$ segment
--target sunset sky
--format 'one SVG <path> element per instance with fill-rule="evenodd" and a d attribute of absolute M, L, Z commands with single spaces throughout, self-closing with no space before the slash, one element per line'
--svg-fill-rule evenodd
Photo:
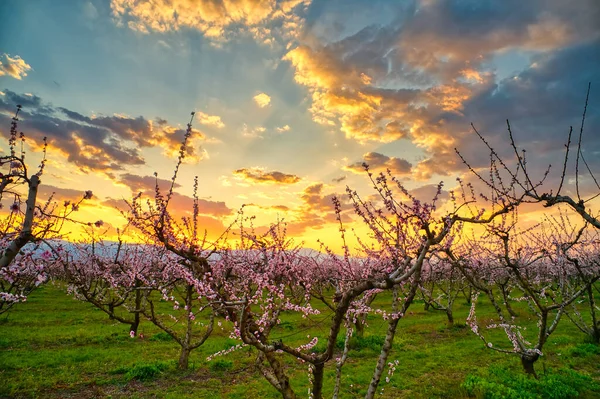
<path fill-rule="evenodd" d="M 27 135 L 29 164 L 37 166 L 42 137 L 49 137 L 48 168 L 42 180 L 41 198 L 55 192 L 58 199 L 77 199 L 89 188 L 96 196 L 81 212 L 81 218 L 99 219 L 116 228 L 126 221 L 115 209 L 140 191 L 154 193 L 154 172 L 163 180 L 170 180 L 190 111 L 196 112 L 189 156 L 181 169 L 173 205 L 180 216 L 190 211 L 193 180 L 198 175 L 202 223 L 213 234 L 222 231 L 244 203 L 262 226 L 283 217 L 289 224 L 289 232 L 314 247 L 317 238 L 338 237 L 330 197 L 343 194 L 347 185 L 367 196 L 374 194 L 360 165 L 364 160 L 377 172 L 388 168 L 422 199 L 430 199 L 441 180 L 447 190 L 455 186 L 457 176 L 469 177 L 453 148 L 457 147 L 477 167 L 485 167 L 490 157 L 469 126 L 472 122 L 501 153 L 509 157 L 505 119 L 510 119 L 518 143 L 529 150 L 532 175 L 540 176 L 550 162 L 554 165 L 548 188 L 559 178 L 566 136 L 571 124 L 578 135 L 588 82 L 592 83 L 584 136 L 584 154 L 592 170 L 600 172 L 600 2 L 596 0 L 414 1 L 372 0 L 155 0 L 151 2 L 132 0 L 2 0 L 0 4 L 0 132 L 6 139 L 17 103 L 23 106 L 20 128 Z M 590 177 L 581 180 L 587 194 L 595 190 Z M 0 147 L 5 154 L 8 147 L 5 138 Z"/>

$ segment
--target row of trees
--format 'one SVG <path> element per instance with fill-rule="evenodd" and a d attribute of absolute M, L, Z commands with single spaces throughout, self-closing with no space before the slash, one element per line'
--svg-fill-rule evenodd
<path fill-rule="evenodd" d="M 535 376 L 534 365 L 559 322 L 566 316 L 595 341 L 600 339 L 594 294 L 600 274 L 598 230 L 600 223 L 586 206 L 587 201 L 561 194 L 571 145 L 570 134 L 559 188 L 555 192 L 543 190 L 544 179 L 534 184 L 525 159 L 509 133 L 516 157 L 512 162 L 505 160 L 479 135 L 490 151 L 489 179 L 462 158 L 490 194 L 477 196 L 472 184 L 460 181 L 443 204 L 441 183 L 432 200 L 424 202 L 414 197 L 391 173 L 374 175 L 365 164 L 365 169 L 377 195 L 368 201 L 349 188 L 345 197 L 333 199 L 344 252 L 338 255 L 323 244 L 321 252 L 309 252 L 286 235 L 286 225 L 282 220 L 266 228 L 254 227 L 252 218 L 241 214 L 218 240 L 208 241 L 198 222 L 198 182 L 194 184 L 192 217 L 176 220 L 169 207 L 178 173 L 192 129 L 190 120 L 170 188 L 164 193 L 157 186 L 155 198 L 147 202 L 138 195 L 129 202 L 128 227 L 141 234 L 144 244 L 106 243 L 93 237 L 86 244 L 59 244 L 49 240 L 77 207 L 71 205 L 60 211 L 51 199 L 43 206 L 36 206 L 36 191 L 44 163 L 34 177 L 28 177 L 23 154 L 2 157 L 2 164 L 10 163 L 10 172 L 3 176 L 3 193 L 15 194 L 15 203 L 20 203 L 20 189 L 28 189 L 28 210 L 12 209 L 3 228 L 3 259 L 17 253 L 2 266 L 3 297 L 1 302 L 9 305 L 24 299 L 27 291 L 45 279 L 45 272 L 67 282 L 73 295 L 94 305 L 114 319 L 127 324 L 135 336 L 142 318 L 148 320 L 174 338 L 181 348 L 179 368 L 188 368 L 190 352 L 207 341 L 217 325 L 229 324 L 231 336 L 241 342 L 226 353 L 247 345 L 255 349 L 257 370 L 285 398 L 296 398 L 284 358 L 296 359 L 308 367 L 311 398 L 322 398 L 326 367 L 336 368 L 334 398 L 339 395 L 343 367 L 350 353 L 348 342 L 353 334 L 363 334 L 368 314 L 378 314 L 387 321 L 386 335 L 365 398 L 374 398 L 385 371 L 397 329 L 414 301 L 421 297 L 429 307 L 446 312 L 449 324 L 454 322 L 452 307 L 458 295 L 465 295 L 472 307 L 466 322 L 490 349 L 518 354 L 527 373 Z M 323 337 L 308 337 L 300 345 L 296 336 L 284 338 L 273 333 L 275 328 L 290 313 L 318 319 L 328 332 Z M 543 203 L 549 207 L 566 203 L 578 216 L 567 209 L 525 228 L 518 218 L 518 209 L 527 202 Z M 356 234 L 357 249 L 349 246 L 350 234 L 344 222 L 343 203 L 352 205 L 355 222 L 367 227 L 367 235 Z M 537 334 L 524 333 L 513 304 L 525 301 L 531 315 L 537 318 Z M 498 320 L 481 326 L 477 316 L 478 297 L 489 299 Z M 489 342 L 488 329 L 503 329 L 508 342 Z M 381 306 L 373 300 L 380 292 L 391 292 L 391 302 Z M 37 271 L 28 272 L 35 280 L 8 274 L 10 270 L 25 271 L 35 266 Z M 342 353 L 335 353 L 339 336 L 347 340 Z M 11 152 L 15 148 L 17 114 L 11 134 Z M 586 301 L 589 315 L 582 315 L 578 301 Z M 82 200 L 92 197 L 87 191 Z"/>

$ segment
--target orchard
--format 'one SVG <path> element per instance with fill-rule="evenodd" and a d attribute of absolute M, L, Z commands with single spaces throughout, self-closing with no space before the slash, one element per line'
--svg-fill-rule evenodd
<path fill-rule="evenodd" d="M 343 399 L 410 398 L 537 399 L 600 398 L 600 0 L 0 0 L 0 398 L 106 398 Z"/>
<path fill-rule="evenodd" d="M 600 327 L 597 302 L 600 298 L 600 222 L 587 199 L 579 195 L 579 171 L 575 172 L 576 197 L 563 194 L 570 158 L 575 157 L 579 169 L 581 136 L 573 156 L 570 132 L 558 187 L 549 187 L 544 176 L 533 176 L 508 124 L 513 157 L 505 158 L 475 129 L 483 147 L 489 151 L 489 171 L 471 166 L 468 156 L 456 149 L 472 178 L 445 189 L 441 182 L 429 200 L 418 199 L 391 171 L 375 173 L 364 163 L 364 175 L 374 191 L 365 194 L 348 187 L 345 195 L 330 199 L 339 231 L 340 251 L 321 241 L 319 250 L 308 250 L 301 241 L 288 235 L 288 222 L 279 219 L 264 227 L 244 207 L 217 239 L 209 239 L 199 217 L 202 181 L 182 182 L 179 176 L 193 132 L 193 119 L 188 123 L 170 184 L 161 187 L 157 178 L 153 197 L 136 196 L 123 202 L 128 206 L 121 214 L 126 224 L 115 241 L 103 239 L 103 221 L 82 219 L 76 211 L 95 194 L 83 190 L 77 203 L 51 197 L 43 203 L 36 196 L 43 183 L 47 153 L 33 173 L 23 151 L 26 134 L 17 134 L 20 106 L 11 123 L 8 154 L 2 156 L 1 196 L 14 202 L 3 211 L 0 268 L 0 295 L 3 397 L 117 396 L 162 397 L 247 397 L 320 398 L 367 397 L 593 397 L 600 392 L 598 370 Z M 193 200 L 188 215 L 180 218 L 171 210 L 177 184 L 192 184 Z M 522 208 L 546 206 L 548 214 L 534 223 L 522 222 Z M 87 234 L 75 241 L 64 235 L 71 225 L 82 225 Z"/>

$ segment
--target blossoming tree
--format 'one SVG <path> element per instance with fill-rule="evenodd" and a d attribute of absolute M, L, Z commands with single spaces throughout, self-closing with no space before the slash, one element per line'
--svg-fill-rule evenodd
<path fill-rule="evenodd" d="M 66 221 L 75 221 L 70 217 L 78 208 L 82 201 L 92 199 L 92 191 L 86 191 L 77 203 L 65 203 L 61 207 L 51 197 L 44 203 L 38 205 L 38 191 L 46 163 L 46 138 L 43 144 L 43 158 L 35 173 L 31 173 L 25 158 L 25 136 L 23 132 L 18 133 L 18 117 L 22 107 L 18 104 L 16 114 L 12 119 L 8 144 L 10 153 L 0 156 L 0 167 L 4 168 L 0 176 L 0 206 L 4 207 L 3 201 L 12 201 L 7 212 L 0 217 L 0 313 L 6 312 L 16 303 L 25 301 L 29 293 L 47 279 L 45 264 L 51 257 L 48 248 L 52 246 L 51 240 L 61 238 L 60 232 Z"/>

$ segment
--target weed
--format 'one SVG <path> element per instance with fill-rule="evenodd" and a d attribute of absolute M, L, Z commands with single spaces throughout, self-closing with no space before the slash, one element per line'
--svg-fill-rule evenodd
<path fill-rule="evenodd" d="M 162 332 L 162 331 L 152 335 L 149 339 L 151 341 L 160 341 L 164 342 L 173 341 L 173 340 L 172 336 L 165 332 Z"/>
<path fill-rule="evenodd" d="M 488 377 L 469 375 L 461 386 L 469 396 L 482 397 L 486 399 L 499 399 L 503 398 L 510 399 L 566 399 L 578 397 L 583 390 L 597 390 L 598 386 L 594 383 L 590 377 L 569 369 L 562 369 L 558 372 L 549 371 L 536 380 L 524 374 L 517 374 L 504 368 L 490 367 Z"/>
<path fill-rule="evenodd" d="M 275 327 L 278 329 L 284 330 L 287 331 L 292 331 L 296 328 L 295 327 L 291 322 L 287 321 L 284 321 Z"/>
<path fill-rule="evenodd" d="M 578 345 L 574 347 L 569 351 L 571 356 L 576 357 L 586 357 L 594 355 L 600 355 L 600 346 L 595 344 L 589 343 L 584 343 Z"/>
<path fill-rule="evenodd" d="M 143 363 L 134 365 L 125 373 L 125 377 L 127 381 L 133 380 L 144 381 L 153 379 L 159 375 L 168 368 L 167 363 L 163 362 L 157 362 L 155 363 Z"/>
<path fill-rule="evenodd" d="M 352 350 L 358 350 L 369 349 L 376 352 L 380 351 L 383 344 L 385 340 L 385 336 L 373 335 L 366 335 L 368 336 L 361 337 L 355 336 L 350 338 L 349 347 Z M 344 347 L 345 337 L 339 337 L 336 343 L 337 349 L 343 349 Z"/>
<path fill-rule="evenodd" d="M 233 362 L 228 360 L 220 359 L 216 359 L 218 360 L 214 360 L 209 363 L 209 369 L 214 372 L 220 372 L 230 370 L 233 366 Z"/>

